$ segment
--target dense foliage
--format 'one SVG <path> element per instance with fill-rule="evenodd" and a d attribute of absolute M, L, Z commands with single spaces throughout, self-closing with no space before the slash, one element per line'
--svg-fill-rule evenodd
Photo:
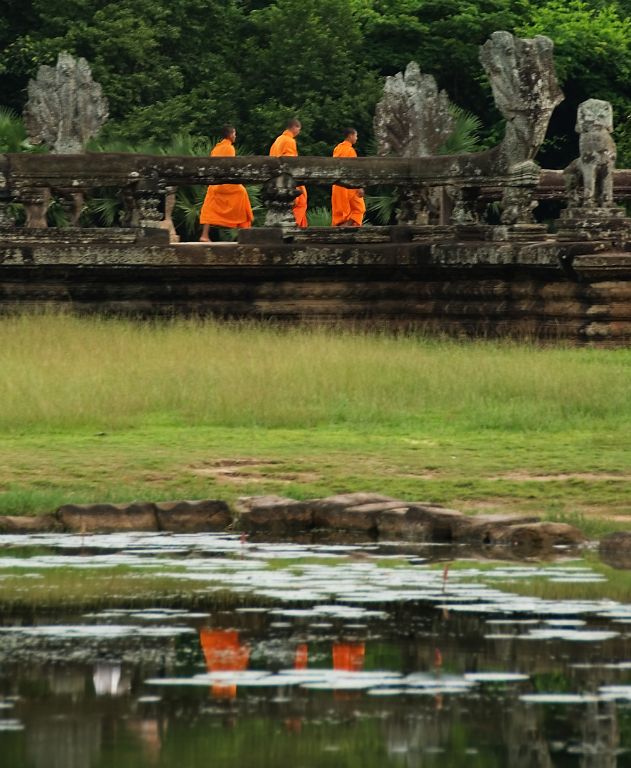
<path fill-rule="evenodd" d="M 575 152 L 574 121 L 577 103 L 591 96 L 612 101 L 615 107 L 620 164 L 631 165 L 631 0 L 317 0 L 96 0 L 3 0 L 0 18 L 0 104 L 20 111 L 24 104 L 26 84 L 41 64 L 54 62 L 60 50 L 87 57 L 110 102 L 111 117 L 106 136 L 132 142 L 169 142 L 182 131 L 198 136 L 216 134 L 221 123 L 232 120 L 239 126 L 240 140 L 255 152 L 265 152 L 289 115 L 299 114 L 305 127 L 299 143 L 302 153 L 327 154 L 347 123 L 358 125 L 364 152 L 370 147 L 372 116 L 384 76 L 400 70 L 411 58 L 418 61 L 423 71 L 434 74 L 456 104 L 477 115 L 483 123 L 483 140 L 491 145 L 503 130 L 478 58 L 478 48 L 495 29 L 507 29 L 523 36 L 543 33 L 555 39 L 558 74 L 567 97 L 554 116 L 541 160 L 548 166 L 563 166 Z"/>

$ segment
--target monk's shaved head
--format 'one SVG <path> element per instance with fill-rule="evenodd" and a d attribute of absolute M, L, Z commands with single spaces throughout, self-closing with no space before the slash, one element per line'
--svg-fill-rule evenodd
<path fill-rule="evenodd" d="M 301 129 L 301 121 L 294 117 L 289 119 L 286 124 L 286 130 L 289 131 L 292 136 L 295 137 L 300 133 Z"/>
<path fill-rule="evenodd" d="M 349 142 L 351 145 L 355 145 L 358 139 L 357 129 L 353 127 L 348 127 L 344 129 L 343 133 L 345 141 Z"/>
<path fill-rule="evenodd" d="M 223 124 L 221 131 L 222 138 L 226 139 L 231 138 L 232 135 L 236 133 L 235 127 L 229 124 Z"/>

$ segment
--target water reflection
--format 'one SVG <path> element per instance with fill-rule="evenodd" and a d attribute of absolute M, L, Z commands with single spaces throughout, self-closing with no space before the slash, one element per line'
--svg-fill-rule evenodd
<path fill-rule="evenodd" d="M 534 566 L 497 566 L 491 572 L 471 562 L 433 571 L 418 561 L 391 568 L 366 559 L 352 558 L 342 570 L 308 560 L 287 571 L 256 558 L 224 561 L 196 556 L 184 558 L 185 567 L 208 576 L 239 591 L 239 607 L 168 607 L 122 608 L 51 614 L 35 610 L 0 614 L 0 762 L 3 768 L 117 768 L 135 767 L 189 768 L 276 768 L 281 765 L 321 768 L 621 768 L 631 765 L 631 612 L 623 600 L 607 600 L 606 581 L 597 600 L 559 600 L 529 594 L 527 579 Z M 550 580 L 591 579 L 589 565 L 573 563 L 561 568 L 542 567 Z M 502 582 L 522 583 L 520 595 L 502 591 Z M 156 555 L 130 553 L 128 557 L 150 561 Z M 255 599 L 264 588 L 268 604 Z M 311 544 L 310 557 L 320 552 Z M 269 559 L 279 554 L 269 547 Z"/>
<path fill-rule="evenodd" d="M 199 636 L 204 655 L 207 668 L 209 672 L 235 672 L 242 671 L 247 669 L 250 656 L 250 648 L 241 642 L 238 630 L 202 629 Z M 237 686 L 233 683 L 229 684 L 213 683 L 212 688 L 213 697 L 232 699 L 237 696 Z"/>

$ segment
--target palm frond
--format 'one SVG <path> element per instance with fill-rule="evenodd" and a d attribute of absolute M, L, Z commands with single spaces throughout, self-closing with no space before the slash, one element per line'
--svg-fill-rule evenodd
<path fill-rule="evenodd" d="M 307 215 L 309 226 L 318 227 L 328 227 L 332 225 L 332 219 L 331 210 L 325 206 L 313 207 L 315 208 L 308 209 Z"/>
<path fill-rule="evenodd" d="M 42 152 L 47 150 L 44 146 L 34 146 L 28 140 L 27 132 L 22 118 L 13 110 L 7 107 L 0 106 L 0 152 L 4 153 L 7 152 Z"/>
<path fill-rule="evenodd" d="M 112 227 L 118 222 L 120 213 L 122 206 L 119 196 L 116 190 L 111 190 L 101 189 L 96 197 L 92 197 L 87 200 L 84 217 L 90 225 L 96 224 L 107 227 Z"/>
<path fill-rule="evenodd" d="M 63 228 L 68 226 L 69 222 L 65 211 L 60 201 L 56 199 L 53 199 L 47 210 L 47 220 L 49 225 L 56 228 Z"/>
<path fill-rule="evenodd" d="M 480 151 L 479 133 L 482 127 L 482 122 L 476 115 L 456 105 L 451 105 L 450 109 L 451 113 L 455 120 L 454 130 L 439 150 L 437 154 L 446 155 L 467 153 Z"/>
<path fill-rule="evenodd" d="M 194 238 L 196 234 L 198 226 L 200 212 L 202 207 L 207 187 L 197 185 L 192 187 L 182 187 L 177 190 L 176 203 L 173 216 L 176 229 L 190 239 Z"/>
<path fill-rule="evenodd" d="M 397 203 L 397 196 L 395 190 L 376 195 L 367 195 L 365 199 L 367 210 L 380 225 L 387 225 L 391 224 L 394 216 Z"/>

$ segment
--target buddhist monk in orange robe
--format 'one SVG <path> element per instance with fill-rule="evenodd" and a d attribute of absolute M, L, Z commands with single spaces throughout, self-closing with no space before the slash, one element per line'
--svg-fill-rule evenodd
<path fill-rule="evenodd" d="M 332 209 L 332 226 L 362 226 L 366 208 L 363 189 L 350 189 L 333 184 L 331 205 Z M 344 132 L 345 139 L 337 145 L 333 152 L 333 157 L 356 158 L 357 153 L 354 147 L 359 137 L 355 128 L 347 128 Z"/>
<path fill-rule="evenodd" d="M 233 184 L 209 185 L 200 214 L 200 222 L 202 226 L 201 242 L 210 242 L 209 231 L 210 226 L 230 228 L 248 228 L 252 226 L 253 218 L 253 213 L 247 191 L 243 185 Z M 236 130 L 233 126 L 225 125 L 222 130 L 223 139 L 213 148 L 210 154 L 214 157 L 234 157 L 236 153 L 234 147 L 234 143 L 236 139 Z"/>
<path fill-rule="evenodd" d="M 301 132 L 301 122 L 295 118 L 293 118 L 288 121 L 286 129 L 273 143 L 269 153 L 272 157 L 281 157 L 285 156 L 294 157 L 298 156 L 296 137 Z M 304 228 L 308 226 L 306 213 L 307 209 L 307 192 L 305 186 L 298 186 L 297 188 L 301 193 L 294 201 L 293 211 L 297 226 Z"/>

